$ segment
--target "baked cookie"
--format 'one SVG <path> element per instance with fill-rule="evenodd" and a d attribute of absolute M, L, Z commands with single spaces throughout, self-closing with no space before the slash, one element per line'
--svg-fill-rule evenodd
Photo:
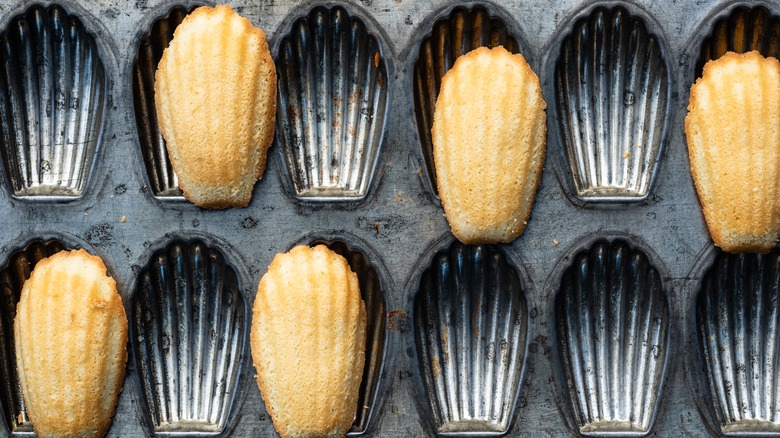
<path fill-rule="evenodd" d="M 451 70 L 443 77 L 439 96 L 436 102 L 432 132 L 437 185 L 446 216 L 456 238 L 467 244 L 510 242 L 521 234 L 529 217 L 544 163 L 546 140 L 546 104 L 543 98 L 538 77 L 520 54 L 513 55 L 501 46 L 491 49 L 481 47 L 458 58 Z"/>
<path fill-rule="evenodd" d="M 277 431 L 283 437 L 343 437 L 354 422 L 365 359 L 366 311 L 360 292 L 357 277 L 344 258 L 323 245 L 314 247 L 298 246 L 287 253 L 277 255 L 260 282 L 254 306 L 251 339 L 252 356 L 257 372 L 257 380 L 263 399 Z"/>
<path fill-rule="evenodd" d="M 692 85 L 685 127 L 692 175 L 706 222 L 715 245 L 729 252 L 766 252 L 774 247 L 780 234 L 780 139 L 780 64 L 776 58 L 765 58 L 756 51 L 743 54 L 729 52 L 704 66 L 703 75 Z"/>
<path fill-rule="evenodd" d="M 276 105 L 276 71 L 264 33 L 226 5 L 213 7 L 202 6 L 196 9 L 176 28 L 173 39 L 160 60 L 155 78 L 155 102 L 159 125 L 167 146 L 169 156 L 185 198 L 197 205 L 206 208 L 244 207 L 249 204 L 254 186 L 265 170 L 267 152 L 273 139 Z"/>
<path fill-rule="evenodd" d="M 23 286 L 14 323 L 17 364 L 20 383 L 28 414 L 39 437 L 103 437 L 111 423 L 122 387 L 125 372 L 128 325 L 123 305 L 114 280 L 106 272 L 106 267 L 101 259 L 82 250 L 60 252 L 39 262 Z"/>

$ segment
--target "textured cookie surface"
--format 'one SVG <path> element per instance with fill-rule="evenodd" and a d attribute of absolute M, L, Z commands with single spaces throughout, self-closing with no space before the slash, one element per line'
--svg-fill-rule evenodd
<path fill-rule="evenodd" d="M 250 22 L 237 14 L 228 6 L 221 5 L 214 8 L 204 6 L 192 11 L 176 29 L 173 39 L 161 58 L 155 78 L 155 102 L 160 128 L 165 139 L 170 159 L 185 197 L 196 205 L 207 208 L 243 207 L 249 203 L 254 185 L 264 172 L 267 152 L 273 138 L 276 104 L 276 71 L 263 31 L 252 26 Z"/>
<path fill-rule="evenodd" d="M 466 244 L 510 242 L 522 233 L 530 213 L 543 166 L 546 142 L 546 104 L 543 98 L 538 77 L 520 54 L 512 55 L 502 47 L 491 49 L 481 47 L 458 58 L 451 70 L 444 76 L 435 108 L 432 136 L 437 184 L 444 210 L 454 235 Z"/>
<path fill-rule="evenodd" d="M 351 270 L 345 259 L 323 245 L 313 247 L 299 246 L 286 253 L 277 255 L 261 280 L 254 305 L 251 335 L 251 348 L 261 394 L 276 429 L 282 437 L 343 437 L 354 420 L 365 357 L 366 315 L 365 306 L 361 298 L 357 277 Z"/>
<path fill-rule="evenodd" d="M 17 361 L 20 383 L 30 418 L 39 437 L 102 437 L 109 428 L 123 383 L 127 354 L 126 349 L 128 328 L 124 308 L 114 280 L 106 274 L 106 267 L 101 259 L 82 250 L 60 252 L 39 262 L 23 287 L 15 321 L 15 334 Z"/>
<path fill-rule="evenodd" d="M 720 58 L 706 64 L 701 78 L 692 86 L 685 127 L 692 174 L 707 225 L 716 245 L 729 252 L 765 252 L 774 247 L 780 234 L 780 99 L 780 63 L 774 58 L 765 58 L 757 52 L 742 54 L 728 52 Z"/>

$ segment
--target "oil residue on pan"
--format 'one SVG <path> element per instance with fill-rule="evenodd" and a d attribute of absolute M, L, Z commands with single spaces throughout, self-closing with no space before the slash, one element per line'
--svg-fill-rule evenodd
<path fill-rule="evenodd" d="M 182 200 L 156 120 L 153 89 L 156 65 L 176 27 L 197 4 L 174 0 L 55 0 L 32 6 L 28 0 L 8 0 L 0 3 L 0 271 L 0 403 L 7 435 L 30 436 L 33 430 L 17 380 L 13 323 L 21 285 L 38 259 L 61 249 L 83 247 L 102 258 L 115 279 L 131 322 L 130 361 L 109 436 L 274 436 L 275 429 L 253 377 L 247 330 L 260 277 L 275 256 L 297 244 L 323 243 L 344 256 L 357 274 L 368 314 L 366 361 L 350 436 L 404 437 L 465 436 L 780 436 L 777 382 L 777 248 L 767 254 L 727 255 L 713 246 L 693 184 L 683 126 L 691 87 L 705 62 L 730 50 L 775 55 L 780 51 L 780 4 L 773 0 L 680 2 L 575 0 L 570 2 L 361 0 L 226 2 L 266 33 L 279 77 L 276 140 L 264 175 L 246 208 L 208 212 Z M 510 244 L 470 246 L 455 242 L 438 200 L 430 134 L 441 79 L 458 57 L 477 47 L 498 45 L 522 54 L 539 77 L 547 107 L 547 162 L 524 234 Z M 200 78 L 199 90 L 214 93 L 212 78 Z M 288 353 L 318 357 L 314 351 Z"/>

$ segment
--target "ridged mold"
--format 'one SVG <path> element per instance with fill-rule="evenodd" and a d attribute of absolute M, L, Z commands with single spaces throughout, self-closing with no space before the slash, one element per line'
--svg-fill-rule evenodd
<path fill-rule="evenodd" d="M 365 365 L 360 390 L 355 420 L 347 436 L 354 436 L 361 435 L 367 431 L 374 413 L 383 365 L 387 339 L 386 330 L 387 311 L 380 276 L 365 254 L 342 240 L 329 240 L 321 239 L 313 242 L 311 246 L 323 244 L 346 259 L 352 271 L 357 274 L 362 298 L 365 304 L 367 317 Z"/>
<path fill-rule="evenodd" d="M 514 417 L 526 355 L 528 317 L 522 282 L 517 272 L 497 246 L 467 246 L 455 241 L 448 249 L 435 253 L 431 264 L 422 274 L 414 304 L 414 328 L 419 364 L 435 430 L 438 435 L 500 435 L 508 432 Z"/>
<path fill-rule="evenodd" d="M 152 433 L 156 435 L 217 435 L 225 432 L 233 417 L 247 349 L 248 320 L 245 299 L 240 290 L 238 275 L 220 250 L 200 240 L 177 240 L 172 241 L 152 255 L 147 265 L 140 270 L 131 302 L 131 344 L 142 396 L 142 412 Z"/>
<path fill-rule="evenodd" d="M 485 6 L 478 5 L 471 8 L 457 7 L 446 16 L 433 23 L 432 31 L 421 43 L 418 56 L 414 66 L 413 89 L 416 122 L 422 155 L 432 192 L 438 197 L 436 173 L 434 164 L 431 132 L 435 107 L 443 77 L 453 66 L 457 58 L 479 47 L 489 47 L 504 46 L 510 53 L 518 53 L 519 47 L 517 40 L 509 33 L 506 23 L 500 18 L 489 13 Z"/>
<path fill-rule="evenodd" d="M 626 241 L 618 239 L 610 242 L 604 240 L 596 241 L 589 249 L 578 252 L 573 258 L 572 264 L 563 274 L 556 302 L 556 323 L 559 352 L 567 394 L 567 400 L 579 433 L 590 436 L 613 435 L 645 435 L 651 432 L 662 395 L 663 380 L 669 346 L 669 312 L 660 274 L 640 249 L 632 248 Z"/>
<path fill-rule="evenodd" d="M 361 19 L 351 15 L 342 7 L 337 6 L 332 8 L 316 7 L 305 17 L 294 22 L 289 33 L 281 42 L 277 58 L 278 86 L 277 125 L 276 134 L 284 159 L 293 194 L 298 199 L 314 201 L 343 201 L 363 199 L 368 194 L 380 151 L 388 106 L 388 75 L 383 45 Z"/>
<path fill-rule="evenodd" d="M 53 240 L 35 240 L 26 245 L 23 249 L 11 253 L 7 261 L 0 271 L 0 395 L 6 427 L 12 435 L 33 435 L 33 427 L 28 417 L 23 399 L 17 371 L 14 329 L 14 320 L 24 282 L 28 279 L 35 265 L 41 260 L 65 249 L 66 245 L 60 241 Z"/>
<path fill-rule="evenodd" d="M 0 128 L 2 132 L 0 150 L 10 191 L 14 197 L 46 197 L 70 199 L 81 196 L 85 191 L 96 158 L 105 116 L 106 89 L 105 68 L 100 58 L 95 40 L 79 19 L 57 5 L 48 6 L 34 5 L 21 15 L 14 17 L 0 36 Z"/>
<path fill-rule="evenodd" d="M 766 57 L 780 57 L 780 17 L 774 15 L 766 8 L 762 6 L 756 6 L 751 8 L 744 6 L 737 6 L 728 15 L 720 18 L 713 24 L 711 33 L 702 41 L 695 67 L 693 80 L 701 76 L 705 64 L 710 60 L 718 59 L 728 51 L 739 53 L 744 53 L 756 50 Z"/>
<path fill-rule="evenodd" d="M 718 250 L 714 263 L 703 276 L 696 303 L 696 327 L 700 360 L 706 383 L 707 400 L 716 428 L 725 436 L 780 436 L 780 339 L 780 251 L 776 248 L 768 254 L 728 254 Z"/>
<path fill-rule="evenodd" d="M 155 73 L 163 52 L 170 42 L 176 28 L 195 7 L 174 6 L 166 15 L 155 20 L 148 32 L 140 39 L 132 70 L 134 116 L 142 154 L 150 187 L 155 197 L 162 198 L 172 198 L 183 199 L 183 194 L 178 184 L 178 179 L 169 160 L 166 145 L 158 124 L 154 95 Z"/>
<path fill-rule="evenodd" d="M 563 175 L 573 196 L 581 202 L 637 202 L 646 198 L 649 194 L 659 160 L 670 116 L 669 103 L 671 90 L 669 70 L 657 36 L 650 33 L 643 19 L 622 7 L 608 9 L 598 6 L 590 15 L 575 22 L 572 31 L 563 41 L 555 67 L 555 106 L 564 160 Z"/>

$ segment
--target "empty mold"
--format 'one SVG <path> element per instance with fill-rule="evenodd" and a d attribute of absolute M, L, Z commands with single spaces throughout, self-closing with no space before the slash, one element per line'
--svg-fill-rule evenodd
<path fill-rule="evenodd" d="M 33 427 L 28 418 L 22 394 L 17 372 L 14 327 L 14 320 L 23 285 L 30 275 L 36 264 L 41 260 L 65 249 L 66 245 L 58 240 L 33 240 L 23 249 L 11 253 L 7 261 L 0 272 L 0 394 L 6 426 L 12 435 L 33 435 Z"/>
<path fill-rule="evenodd" d="M 186 8 L 182 6 L 175 6 L 164 16 L 154 21 L 148 33 L 143 36 L 138 44 L 138 50 L 132 68 L 134 114 L 142 154 L 150 187 L 155 197 L 162 198 L 174 198 L 183 199 L 183 194 L 178 184 L 178 179 L 169 160 L 165 141 L 158 125 L 154 96 L 155 73 L 163 52 L 170 42 L 176 28 L 195 7 Z"/>
<path fill-rule="evenodd" d="M 575 425 L 580 434 L 589 436 L 612 435 L 645 435 L 651 432 L 661 397 L 664 372 L 669 346 L 669 311 L 660 276 L 645 254 L 622 240 L 608 241 L 598 240 L 589 249 L 578 252 L 573 258 L 573 263 L 563 274 L 556 302 L 557 339 L 569 407 L 573 414 Z"/>
<path fill-rule="evenodd" d="M 694 73 L 695 79 L 701 76 L 705 64 L 710 60 L 718 59 L 728 51 L 743 53 L 756 50 L 766 57 L 771 56 L 776 58 L 780 57 L 780 17 L 771 14 L 763 5 L 751 8 L 740 6 L 733 9 L 730 14 L 719 19 L 712 25 L 712 31 L 701 43 Z"/>
<path fill-rule="evenodd" d="M 147 265 L 140 270 L 131 302 L 131 344 L 142 396 L 142 414 L 154 435 L 217 435 L 225 431 L 233 417 L 247 349 L 248 320 L 246 302 L 240 290 L 238 274 L 219 250 L 199 240 L 174 240 L 152 255 Z"/>
<path fill-rule="evenodd" d="M 0 125 L 2 132 L 0 149 L 9 186 L 13 197 L 46 197 L 67 199 L 81 196 L 85 191 L 96 157 L 105 115 L 106 88 L 105 71 L 95 40 L 87 31 L 80 20 L 57 5 L 45 7 L 36 5 L 29 8 L 24 14 L 14 17 L 0 36 Z"/>
<path fill-rule="evenodd" d="M 361 19 L 351 16 L 343 7 L 315 7 L 307 16 L 294 22 L 289 34 L 281 41 L 277 58 L 277 69 L 279 77 L 276 137 L 281 149 L 294 196 L 300 200 L 323 201 L 361 200 L 368 194 L 381 146 L 388 104 L 388 74 L 382 44 Z"/>
<path fill-rule="evenodd" d="M 670 81 L 669 70 L 657 36 L 649 32 L 642 18 L 621 7 L 610 9 L 600 7 L 574 23 L 571 33 L 563 40 L 555 67 L 555 110 L 558 123 L 563 160 L 561 180 L 569 185 L 568 190 L 578 202 L 638 202 L 648 197 L 655 175 L 669 120 Z"/>
<path fill-rule="evenodd" d="M 414 305 L 414 330 L 420 369 L 436 433 L 440 435 L 478 434 L 483 435 L 500 435 L 508 432 L 512 422 L 519 393 L 526 355 L 528 321 L 527 306 L 520 277 L 497 246 L 467 246 L 455 241 L 448 249 L 436 253 L 431 264 L 422 274 Z"/>
<path fill-rule="evenodd" d="M 434 163 L 431 133 L 436 101 L 438 97 L 442 78 L 453 66 L 457 58 L 475 49 L 483 46 L 491 48 L 503 45 L 510 53 L 517 53 L 519 49 L 518 42 L 508 31 L 507 26 L 501 18 L 491 16 L 484 6 L 476 6 L 470 9 L 459 7 L 452 10 L 449 15 L 439 19 L 433 24 L 431 33 L 421 43 L 418 56 L 414 66 L 413 87 L 413 95 L 418 133 L 422 155 L 432 192 L 438 197 L 436 174 Z"/>
<path fill-rule="evenodd" d="M 365 304 L 367 320 L 365 362 L 359 395 L 356 416 L 352 427 L 347 436 L 357 436 L 366 432 L 371 422 L 375 408 L 384 359 L 386 343 L 386 320 L 387 316 L 384 295 L 379 274 L 370 262 L 365 254 L 359 250 L 351 247 L 343 240 L 318 240 L 313 242 L 311 246 L 323 244 L 346 259 L 351 269 L 357 275 L 362 298 Z"/>
<path fill-rule="evenodd" d="M 718 250 L 714 263 L 704 275 L 696 302 L 696 328 L 700 361 L 706 383 L 707 403 L 716 428 L 722 434 L 732 436 L 780 435 L 780 341 L 780 307 L 780 251 L 776 248 L 768 254 L 728 254 Z"/>

